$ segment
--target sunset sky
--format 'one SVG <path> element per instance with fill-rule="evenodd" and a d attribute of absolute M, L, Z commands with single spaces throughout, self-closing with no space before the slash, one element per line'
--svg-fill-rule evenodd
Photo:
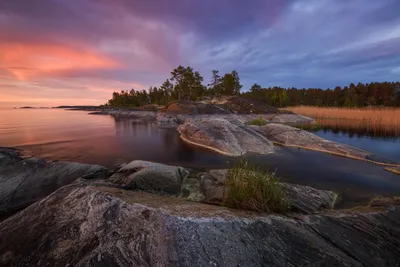
<path fill-rule="evenodd" d="M 105 103 L 114 90 L 147 88 L 152 85 L 158 86 L 168 77 L 171 70 L 178 65 L 189 65 L 201 72 L 207 85 L 212 70 L 217 69 L 224 73 L 236 68 L 246 91 L 255 82 L 263 86 L 328 87 L 347 84 L 351 82 L 390 81 L 400 80 L 400 0 L 198 0 L 0 0 L 0 107 L 29 105 L 34 106 L 79 105 L 95 105 Z"/>

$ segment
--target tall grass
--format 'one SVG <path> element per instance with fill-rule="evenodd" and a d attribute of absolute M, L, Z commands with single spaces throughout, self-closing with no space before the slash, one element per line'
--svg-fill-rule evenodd
<path fill-rule="evenodd" d="M 247 160 L 242 159 L 241 161 L 237 163 L 228 171 L 227 184 L 227 193 L 226 191 L 223 204 L 233 208 L 263 212 L 282 213 L 288 210 L 289 206 L 286 190 L 276 177 L 275 173 L 269 172 L 255 166 L 250 165 Z"/>
<path fill-rule="evenodd" d="M 367 134 L 375 136 L 385 136 L 400 137 L 400 108 L 339 108 L 319 107 L 299 106 L 297 107 L 291 107 L 286 109 L 305 116 L 313 117 L 322 127 L 350 131 Z"/>

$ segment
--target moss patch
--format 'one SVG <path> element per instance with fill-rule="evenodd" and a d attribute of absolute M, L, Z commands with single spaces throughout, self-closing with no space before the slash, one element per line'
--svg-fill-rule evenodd
<path fill-rule="evenodd" d="M 253 125 L 262 126 L 267 124 L 267 121 L 260 117 L 261 118 L 258 118 L 248 122 L 247 124 L 249 125 Z"/>

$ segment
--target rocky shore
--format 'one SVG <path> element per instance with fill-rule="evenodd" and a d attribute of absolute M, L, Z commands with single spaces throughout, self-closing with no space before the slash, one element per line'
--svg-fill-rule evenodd
<path fill-rule="evenodd" d="M 304 186 L 285 184 L 290 202 L 290 211 L 282 215 L 259 213 L 229 209 L 220 205 L 226 190 L 227 170 L 211 170 L 200 172 L 185 168 L 144 161 L 134 161 L 112 170 L 103 167 L 76 163 L 48 162 L 33 158 L 23 159 L 15 149 L 1 148 L 0 154 L 0 205 L 3 211 L 18 207 L 22 210 L 0 222 L 0 266 L 234 266 L 398 266 L 400 262 L 400 204 L 396 198 L 372 201 L 371 205 L 350 210 L 332 210 L 337 197 L 335 193 Z"/>
<path fill-rule="evenodd" d="M 278 149 L 275 145 L 301 148 L 376 163 L 394 168 L 400 166 L 396 163 L 364 150 L 347 145 L 338 143 L 321 138 L 310 132 L 295 127 L 316 123 L 313 119 L 296 114 L 284 112 L 255 100 L 248 99 L 241 97 L 221 97 L 219 98 L 210 98 L 199 102 L 181 101 L 172 102 L 163 108 L 151 105 L 133 109 L 104 109 L 90 114 L 110 115 L 117 119 L 123 119 L 127 118 L 137 121 L 154 123 L 161 128 L 170 128 L 177 129 L 182 140 L 189 144 L 209 149 L 222 154 L 232 156 L 239 156 L 250 153 L 265 154 L 273 153 Z M 254 119 L 265 121 L 265 125 L 261 126 L 250 125 Z"/>

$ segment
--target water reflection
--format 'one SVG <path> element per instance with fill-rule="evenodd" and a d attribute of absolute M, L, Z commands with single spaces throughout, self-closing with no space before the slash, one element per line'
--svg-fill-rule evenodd
<path fill-rule="evenodd" d="M 371 136 L 358 132 L 347 130 L 340 130 L 335 128 L 333 129 L 325 129 L 315 132 L 315 134 L 323 138 L 337 142 L 346 144 L 366 150 L 375 154 L 396 162 L 400 162 L 400 138 L 396 137 Z"/>
<path fill-rule="evenodd" d="M 346 128 L 338 127 L 324 127 L 321 131 L 327 133 L 331 132 L 335 134 L 341 134 L 347 136 L 351 138 L 355 137 L 360 138 L 367 137 L 373 139 L 395 140 L 394 141 L 400 140 L 400 137 L 396 135 L 387 135 L 377 134 L 376 132 L 372 131 L 368 131 L 357 129 Z"/>
<path fill-rule="evenodd" d="M 158 128 L 151 123 L 139 123 L 135 120 L 116 120 L 109 116 L 88 115 L 84 112 L 57 110 L 12 110 L 8 114 L 1 111 L 0 116 L 0 146 L 16 146 L 22 148 L 25 155 L 38 157 L 52 160 L 73 161 L 92 164 L 98 164 L 113 168 L 117 165 L 135 160 L 146 160 L 197 169 L 205 169 L 224 168 L 233 163 L 233 159 L 202 148 L 194 147 L 181 141 L 176 130 Z M 383 170 L 381 166 L 359 161 L 327 155 L 312 151 L 280 148 L 275 153 L 265 156 L 250 156 L 251 162 L 277 170 L 278 175 L 286 181 L 308 185 L 323 189 L 330 189 L 340 193 L 345 203 L 365 203 L 374 195 L 400 195 L 400 181 L 399 176 Z M 318 134 L 325 138 L 357 146 L 375 152 L 372 148 L 362 146 L 364 141 L 380 150 L 375 153 L 386 157 L 385 153 L 390 154 L 387 158 L 400 161 L 400 152 L 399 142 L 395 143 L 384 140 L 379 144 L 375 138 L 373 143 L 364 137 L 358 138 L 351 138 L 347 135 L 337 134 L 332 131 L 319 131 Z M 353 143 L 354 139 L 361 144 Z"/>

